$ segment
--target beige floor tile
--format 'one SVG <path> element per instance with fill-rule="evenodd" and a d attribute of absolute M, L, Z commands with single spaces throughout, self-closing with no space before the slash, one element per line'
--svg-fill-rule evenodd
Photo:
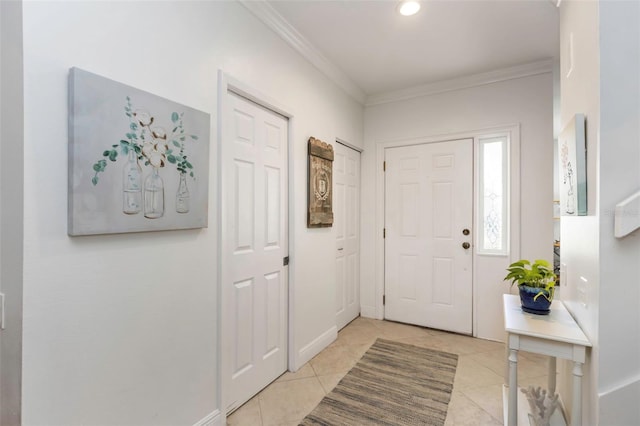
<path fill-rule="evenodd" d="M 227 426 L 262 426 L 262 419 L 258 397 L 255 397 L 249 401 L 232 413 L 227 419 Z"/>
<path fill-rule="evenodd" d="M 320 402 L 325 395 L 325 392 L 319 380 L 315 377 L 273 383 L 259 394 L 260 409 L 262 414 L 262 422 L 264 426 L 271 426 L 283 424 L 287 424 L 302 420 Z"/>
<path fill-rule="evenodd" d="M 504 375 L 507 367 L 506 355 L 504 350 L 494 350 L 494 351 L 474 353 L 469 355 L 469 358 L 490 369 L 496 373 L 500 375 Z"/>
<path fill-rule="evenodd" d="M 422 337 L 430 334 L 429 329 L 405 324 L 387 321 L 382 321 L 373 324 L 381 331 L 380 337 L 389 340 L 396 340 L 401 338 L 414 337 Z"/>
<path fill-rule="evenodd" d="M 504 383 L 504 377 L 501 375 L 478 363 L 468 356 L 459 356 L 454 384 L 455 388 L 462 391 L 466 389 L 495 385 Z"/>
<path fill-rule="evenodd" d="M 476 426 L 480 425 L 485 426 L 501 425 L 503 423 L 497 420 L 487 412 L 470 399 L 460 392 L 454 391 L 449 405 L 445 426 Z"/>
<path fill-rule="evenodd" d="M 489 413 L 496 421 L 502 423 L 503 419 L 503 396 L 502 392 L 503 388 L 503 384 L 498 384 L 485 387 L 481 387 L 461 390 L 460 392 L 463 394 L 485 411 Z"/>
<path fill-rule="evenodd" d="M 335 374 L 317 376 L 324 389 L 327 394 L 340 382 L 340 380 L 344 377 L 346 373 L 339 373 Z"/>
<path fill-rule="evenodd" d="M 338 345 L 365 344 L 369 345 L 373 344 L 380 334 L 380 330 L 371 324 L 357 323 L 356 324 L 350 325 L 342 329 L 338 334 L 338 338 L 336 342 Z"/>
<path fill-rule="evenodd" d="M 275 382 L 280 382 L 299 379 L 303 378 L 314 377 L 315 373 L 309 363 L 307 363 L 300 368 L 297 372 L 287 372 L 278 378 Z"/>
<path fill-rule="evenodd" d="M 359 358 L 354 354 L 354 350 L 349 346 L 331 345 L 311 360 L 310 363 L 316 375 L 325 375 L 346 372 L 350 370 L 355 364 Z"/>
<path fill-rule="evenodd" d="M 337 340 L 295 373 L 286 373 L 228 418 L 229 426 L 296 426 L 344 376 L 356 363 L 377 338 L 387 339 L 457 354 L 459 358 L 452 398 L 448 411 L 446 425 L 502 425 L 502 389 L 505 360 L 504 344 L 475 338 L 468 336 L 392 322 L 382 321 L 359 317 L 340 331 Z M 547 357 L 521 352 L 519 358 L 519 385 L 547 386 Z"/>

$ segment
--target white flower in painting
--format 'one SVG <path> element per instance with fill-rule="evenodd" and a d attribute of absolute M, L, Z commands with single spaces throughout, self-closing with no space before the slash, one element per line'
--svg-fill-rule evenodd
<path fill-rule="evenodd" d="M 166 138 L 167 138 L 165 129 L 161 127 L 153 127 L 155 128 L 151 128 L 152 134 L 155 139 L 162 139 L 166 140 Z"/>
<path fill-rule="evenodd" d="M 159 139 L 155 139 L 154 141 L 155 143 L 154 147 L 156 152 L 163 154 L 165 154 L 168 149 L 168 146 L 166 140 Z"/>
<path fill-rule="evenodd" d="M 165 155 L 155 151 L 153 152 L 152 152 L 149 158 L 149 160 L 150 164 L 154 167 L 164 167 L 165 163 Z"/>
<path fill-rule="evenodd" d="M 145 157 L 149 158 L 151 154 L 154 150 L 154 143 L 150 142 L 145 142 L 142 147 L 142 153 Z"/>
<path fill-rule="evenodd" d="M 153 118 L 148 111 L 147 111 L 143 109 L 137 109 L 133 114 L 136 119 L 141 126 L 149 126 L 152 122 L 153 124 Z"/>

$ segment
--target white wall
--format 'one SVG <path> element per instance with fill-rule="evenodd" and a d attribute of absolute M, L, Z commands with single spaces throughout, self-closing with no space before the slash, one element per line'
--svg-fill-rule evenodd
<path fill-rule="evenodd" d="M 72 238 L 66 235 L 67 151 L 67 76 L 69 67 L 76 66 L 210 113 L 213 136 L 217 134 L 217 74 L 218 68 L 282 104 L 294 113 L 292 178 L 295 190 L 291 197 L 295 213 L 291 247 L 295 326 L 293 332 L 296 353 L 335 326 L 335 266 L 333 229 L 306 230 L 306 141 L 311 135 L 331 143 L 337 137 L 361 147 L 363 108 L 342 92 L 266 28 L 237 2 L 26 2 L 24 8 L 25 107 L 24 332 L 23 424 L 193 424 L 217 410 L 218 303 L 216 278 L 218 273 L 216 171 L 210 171 L 209 229 Z M 212 135 L 210 165 L 216 166 L 217 141 Z"/>
<path fill-rule="evenodd" d="M 23 259 L 23 183 L 21 177 L 23 173 L 23 117 L 22 4 L 18 1 L 2 1 L 0 5 L 0 150 L 2 154 L 0 158 L 0 236 L 0 291 L 5 294 L 5 327 L 0 333 L 0 424 L 7 425 L 20 424 L 20 413 L 22 349 L 22 289 Z"/>
<path fill-rule="evenodd" d="M 599 424 L 640 424 L 640 313 L 640 232 L 636 231 L 632 236 L 621 239 L 614 238 L 614 210 L 617 203 L 640 190 L 640 2 L 602 1 L 599 8 L 600 36 L 600 170 L 599 193 L 600 229 L 600 246 L 599 339 L 600 349 L 598 391 L 600 398 Z"/>
<path fill-rule="evenodd" d="M 371 316 L 381 315 L 375 288 L 376 280 L 380 290 L 382 286 L 381 268 L 369 268 L 375 261 L 376 244 L 382 244 L 381 229 L 376 229 L 375 207 L 382 194 L 376 193 L 375 178 L 380 164 L 376 164 L 376 145 L 391 141 L 464 133 L 475 134 L 482 129 L 520 124 L 521 166 L 519 174 L 521 182 L 521 224 L 520 242 L 514 249 L 523 258 L 536 258 L 552 259 L 553 230 L 552 214 L 553 206 L 553 133 L 552 110 L 553 94 L 552 73 L 547 73 L 402 101 L 367 107 L 365 113 L 365 151 L 362 157 L 362 212 L 371 212 L 362 216 L 362 243 L 361 296 L 363 312 Z M 474 266 L 479 274 L 476 283 L 479 294 L 487 299 L 479 305 L 476 315 L 478 319 L 477 336 L 499 340 L 504 339 L 501 295 L 509 286 L 501 281 L 508 263 L 503 258 L 499 268 L 495 267 L 496 258 L 483 257 Z"/>
<path fill-rule="evenodd" d="M 576 113 L 586 113 L 587 119 L 588 217 L 562 217 L 562 262 L 567 264 L 567 284 L 561 291 L 563 299 L 593 344 L 585 379 L 585 392 L 583 396 L 583 420 L 584 424 L 624 425 L 640 423 L 640 324 L 640 289 L 637 282 L 640 271 L 640 243 L 637 232 L 623 239 L 615 239 L 613 213 L 616 203 L 640 189 L 640 147 L 637 142 L 640 137 L 640 86 L 638 76 L 640 72 L 640 4 L 636 2 L 608 1 L 596 2 L 569 1 L 561 3 L 560 24 L 562 73 L 561 90 L 561 112 L 563 125 Z M 571 366 L 564 365 L 561 369 L 560 387 L 566 404 L 570 401 Z M 573 38 L 573 71 L 568 75 L 571 54 L 568 47 L 571 34 Z M 580 283 L 582 278 L 588 280 L 583 292 Z"/>
<path fill-rule="evenodd" d="M 599 215 L 597 200 L 599 195 L 597 166 L 600 111 L 599 106 L 599 69 L 598 2 L 567 1 L 562 3 L 560 9 L 561 95 L 561 127 L 565 126 L 577 112 L 586 116 L 588 217 L 561 217 L 561 286 L 559 294 L 594 346 L 591 352 L 584 374 L 583 423 L 592 425 L 597 415 L 597 404 L 593 399 L 594 394 L 586 389 L 596 389 L 598 365 L 598 297 L 600 272 L 599 263 Z M 572 390 L 571 367 L 570 363 L 559 362 L 559 389 L 568 412 L 571 412 Z M 577 290 L 577 283 L 581 282 L 580 277 L 588 280 L 583 297 L 587 300 L 586 308 L 581 302 L 581 296 Z M 571 33 L 573 38 L 573 63 L 569 50 Z"/>

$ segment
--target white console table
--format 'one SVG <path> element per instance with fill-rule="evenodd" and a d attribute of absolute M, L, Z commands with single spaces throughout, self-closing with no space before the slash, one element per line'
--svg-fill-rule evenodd
<path fill-rule="evenodd" d="M 507 399 L 505 407 L 505 423 L 509 426 L 516 426 L 518 422 L 518 400 L 517 369 L 518 351 L 521 350 L 550 356 L 549 369 L 549 394 L 555 393 L 556 371 L 556 357 L 573 361 L 573 391 L 571 425 L 578 426 L 582 425 L 582 368 L 586 358 L 586 348 L 592 345 L 561 301 L 555 299 L 551 305 L 551 311 L 549 315 L 538 315 L 522 312 L 519 296 L 507 294 L 504 298 L 504 317 L 505 327 L 508 337 L 507 345 L 508 359 L 508 392 L 504 392 Z"/>

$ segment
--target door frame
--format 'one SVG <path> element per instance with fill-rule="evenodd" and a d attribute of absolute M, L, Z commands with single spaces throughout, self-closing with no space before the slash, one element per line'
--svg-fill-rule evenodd
<path fill-rule="evenodd" d="M 478 139 L 498 134 L 507 134 L 509 138 L 509 157 L 510 179 L 508 183 L 510 199 L 509 211 L 510 219 L 509 231 L 510 247 L 509 257 L 511 261 L 520 257 L 520 124 L 516 123 L 446 134 L 394 140 L 382 141 L 376 144 L 375 219 L 375 285 L 373 310 L 369 307 L 361 307 L 361 315 L 382 320 L 384 316 L 383 298 L 385 286 L 385 243 L 383 235 L 383 231 L 385 224 L 385 173 L 383 167 L 385 156 L 385 149 L 389 148 L 434 143 L 462 139 L 473 139 L 473 225 L 477 228 L 478 163 Z M 478 258 L 491 255 L 479 255 L 474 249 L 472 265 L 472 299 L 472 335 L 477 336 L 478 325 L 477 310 L 477 286 L 478 278 L 477 274 Z M 472 242 L 476 246 L 476 231 Z"/>
<path fill-rule="evenodd" d="M 362 154 L 364 150 L 336 137 L 335 140 L 336 144 L 339 144 L 358 153 L 359 158 L 358 173 L 358 197 L 357 201 L 358 205 L 358 257 L 358 263 L 357 268 L 358 272 L 357 289 L 358 294 L 359 316 L 362 312 L 361 277 L 361 251 L 362 231 L 361 227 L 362 221 L 361 219 L 362 215 L 361 203 L 362 185 Z"/>
<path fill-rule="evenodd" d="M 232 92 L 288 119 L 287 156 L 287 227 L 288 256 L 293 252 L 294 230 L 292 221 L 294 204 L 291 199 L 291 194 L 294 194 L 292 174 L 293 167 L 292 160 L 292 148 L 294 121 L 294 116 L 290 109 L 256 89 L 231 76 L 220 69 L 218 73 L 217 138 L 218 142 L 217 153 L 216 189 L 218 193 L 216 206 L 218 239 L 217 248 L 218 273 L 216 282 L 217 288 L 217 302 L 216 353 L 217 357 L 216 364 L 217 375 L 216 386 L 217 404 L 223 417 L 226 418 L 227 398 L 225 391 L 228 387 L 226 381 L 227 373 L 231 367 L 231 362 L 228 342 L 230 337 L 230 327 L 227 327 L 228 321 L 224 314 L 227 300 L 223 299 L 224 294 L 223 287 L 223 270 L 225 266 L 223 260 L 224 251 L 229 240 L 227 228 L 223 226 L 223 220 L 226 216 L 223 206 L 223 202 L 226 198 L 227 190 L 223 184 L 223 156 L 226 152 L 223 141 L 225 124 L 229 122 L 227 111 L 229 100 L 228 92 Z M 292 333 L 294 322 L 293 311 L 290 307 L 289 301 L 294 299 L 293 267 L 295 269 L 295 258 L 292 258 L 287 268 L 287 281 L 288 285 L 286 306 L 287 312 L 287 369 L 292 370 L 294 359 L 294 333 Z"/>

